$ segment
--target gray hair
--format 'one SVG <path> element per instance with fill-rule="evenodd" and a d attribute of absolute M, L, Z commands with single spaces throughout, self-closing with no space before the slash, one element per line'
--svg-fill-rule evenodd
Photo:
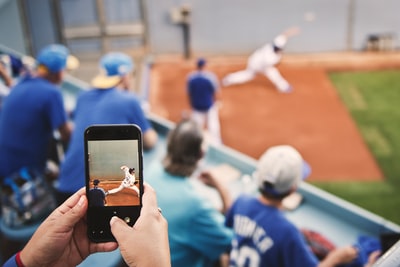
<path fill-rule="evenodd" d="M 196 168 L 198 161 L 202 158 L 203 154 L 202 146 L 203 142 L 203 134 L 202 130 L 196 122 L 188 119 L 184 119 L 169 133 L 167 143 L 167 154 L 163 161 L 164 168 L 171 174 L 181 176 L 190 176 Z"/>

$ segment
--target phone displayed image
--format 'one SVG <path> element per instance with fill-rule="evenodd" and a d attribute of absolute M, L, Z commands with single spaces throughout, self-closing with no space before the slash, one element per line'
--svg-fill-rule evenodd
<path fill-rule="evenodd" d="M 88 226 L 87 230 L 89 239 L 95 242 L 106 242 L 115 240 L 111 232 L 109 223 L 112 216 L 117 216 L 125 221 L 128 225 L 132 226 L 136 221 L 139 216 L 142 205 L 143 184 L 142 161 L 142 139 L 141 130 L 137 125 L 131 124 L 116 125 L 93 125 L 87 128 L 84 133 L 86 184 L 86 192 L 88 200 L 87 221 Z"/>

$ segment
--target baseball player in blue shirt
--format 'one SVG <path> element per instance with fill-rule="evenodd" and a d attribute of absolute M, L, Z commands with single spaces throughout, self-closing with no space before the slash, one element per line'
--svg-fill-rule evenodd
<path fill-rule="evenodd" d="M 187 90 L 191 107 L 192 109 L 191 118 L 199 124 L 202 128 L 207 129 L 210 135 L 212 143 L 217 144 L 221 143 L 220 125 L 218 111 L 218 106 L 216 103 L 219 93 L 219 83 L 215 74 L 205 70 L 206 61 L 203 57 L 197 60 L 197 70 L 189 74 L 187 80 Z"/>

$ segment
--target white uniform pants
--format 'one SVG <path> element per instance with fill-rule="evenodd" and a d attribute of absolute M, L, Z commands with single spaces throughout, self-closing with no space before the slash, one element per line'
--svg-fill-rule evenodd
<path fill-rule="evenodd" d="M 235 84 L 239 84 L 247 82 L 253 79 L 257 71 L 248 68 L 245 70 L 243 70 L 229 74 L 223 79 L 222 84 L 225 86 L 229 86 Z M 286 92 L 290 90 L 290 86 L 288 82 L 284 79 L 278 70 L 278 69 L 273 66 L 269 67 L 267 67 L 264 72 L 262 72 L 275 86 L 280 92 Z"/>
<path fill-rule="evenodd" d="M 214 104 L 209 110 L 204 112 L 193 110 L 192 109 L 191 117 L 194 121 L 198 123 L 202 129 L 207 129 L 208 131 L 209 136 L 210 134 L 211 143 L 218 145 L 222 143 L 221 139 L 220 128 L 219 116 L 218 109 L 218 105 Z"/>
<path fill-rule="evenodd" d="M 119 187 L 117 188 L 112 189 L 107 192 L 110 194 L 114 194 L 121 191 L 125 188 L 128 188 L 135 191 L 137 193 L 138 197 L 140 193 L 138 188 L 137 187 L 133 185 L 134 186 L 127 186 L 123 184 L 125 183 L 121 183 Z"/>

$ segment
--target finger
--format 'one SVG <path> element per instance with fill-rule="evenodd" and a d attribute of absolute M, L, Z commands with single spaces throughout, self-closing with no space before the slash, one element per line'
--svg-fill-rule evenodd
<path fill-rule="evenodd" d="M 158 206 L 156 197 L 156 193 L 153 187 L 151 187 L 148 183 L 144 183 L 143 203 L 142 212 L 146 213 L 147 212 L 153 212 L 158 209 Z"/>
<path fill-rule="evenodd" d="M 86 188 L 82 188 L 78 191 L 57 208 L 57 211 L 62 213 L 63 214 L 67 212 L 75 206 L 76 206 L 79 201 L 81 196 L 84 196 L 86 192 L 85 189 Z"/>
<path fill-rule="evenodd" d="M 117 241 L 119 243 L 123 242 L 124 239 L 128 236 L 127 233 L 133 229 L 121 219 L 115 216 L 113 216 L 110 221 L 111 232 Z"/>
<path fill-rule="evenodd" d="M 56 214 L 53 216 L 63 215 L 65 219 L 62 220 L 65 225 L 73 227 L 80 219 L 82 219 L 86 212 L 87 208 L 87 199 L 85 194 L 85 190 L 86 189 L 82 188 L 68 199 L 56 209 L 56 212 L 58 212 L 58 215 Z"/>
<path fill-rule="evenodd" d="M 375 263 L 380 256 L 381 255 L 381 251 L 379 250 L 375 251 L 374 251 L 369 255 L 368 259 L 368 263 L 370 264 Z"/>
<path fill-rule="evenodd" d="M 108 252 L 113 251 L 118 248 L 118 243 L 114 242 L 107 242 L 105 243 L 92 243 L 91 246 L 92 246 L 91 251 L 94 252 Z"/>

